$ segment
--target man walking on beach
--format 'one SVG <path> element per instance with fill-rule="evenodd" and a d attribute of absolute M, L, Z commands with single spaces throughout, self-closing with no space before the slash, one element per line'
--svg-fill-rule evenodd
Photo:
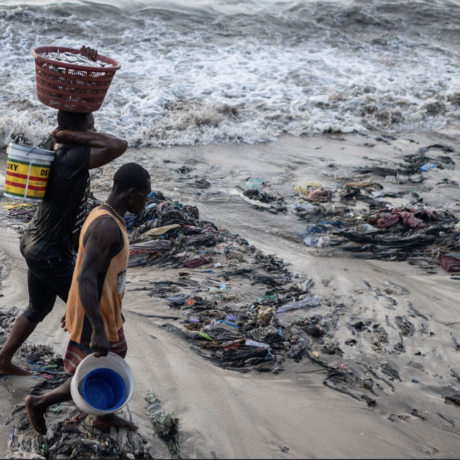
<path fill-rule="evenodd" d="M 113 190 L 106 203 L 94 210 L 88 217 L 83 227 L 80 238 L 80 247 L 66 311 L 66 327 L 70 333 L 70 340 L 64 361 L 65 371 L 69 376 L 73 376 L 80 362 L 94 352 L 96 357 L 107 356 L 110 350 L 125 359 L 127 352 L 127 346 L 123 330 L 122 300 L 124 295 L 129 255 L 129 241 L 125 222 L 123 217 L 127 211 L 135 215 L 143 210 L 151 190 L 150 174 L 138 164 L 130 163 L 121 167 L 115 176 Z M 47 430 L 44 415 L 50 406 L 71 400 L 71 377 L 65 384 L 50 393 L 38 397 L 30 396 L 26 397 L 26 406 L 31 424 L 38 433 L 46 434 Z M 98 428 L 115 427 L 137 430 L 135 425 L 113 414 L 94 418 L 93 425 Z"/>
<path fill-rule="evenodd" d="M 127 150 L 127 142 L 108 134 L 97 133 L 94 127 L 94 116 L 90 114 L 58 111 L 58 129 L 51 134 L 57 144 L 56 157 L 52 166 L 45 199 L 39 206 L 36 214 L 21 239 L 21 253 L 25 257 L 29 270 L 28 274 L 29 306 L 17 319 L 11 332 L 0 353 L 0 375 L 29 375 L 33 373 L 15 365 L 11 362 L 14 355 L 39 324 L 53 309 L 57 296 L 67 303 L 74 269 L 75 251 L 78 241 L 79 233 L 86 217 L 87 196 L 89 192 L 89 170 L 104 166 L 122 155 Z"/>

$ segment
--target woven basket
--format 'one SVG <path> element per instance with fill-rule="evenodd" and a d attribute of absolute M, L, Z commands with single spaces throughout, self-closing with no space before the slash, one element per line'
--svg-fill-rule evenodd
<path fill-rule="evenodd" d="M 119 62 L 98 54 L 97 59 L 103 62 L 112 64 L 112 67 L 97 67 L 83 66 L 57 61 L 45 57 L 42 55 L 51 52 L 71 52 L 75 54 L 81 54 L 80 50 L 58 47 L 40 47 L 32 49 L 32 54 L 35 58 L 36 70 L 37 94 L 39 101 L 50 108 L 72 112 L 90 113 L 100 109 L 115 73 L 121 66 Z M 50 66 L 57 67 L 59 71 L 53 70 Z"/>

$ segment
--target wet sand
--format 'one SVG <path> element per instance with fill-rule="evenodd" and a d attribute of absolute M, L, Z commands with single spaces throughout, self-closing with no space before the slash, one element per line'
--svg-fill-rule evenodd
<path fill-rule="evenodd" d="M 406 263 L 356 260 L 339 250 L 319 250 L 305 247 L 295 232 L 305 229 L 306 223 L 290 212 L 276 215 L 260 211 L 244 201 L 234 192 L 236 185 L 243 186 L 248 177 L 259 177 L 271 183 L 273 190 L 284 196 L 289 204 L 293 182 L 314 181 L 335 189 L 356 167 L 374 165 L 395 167 L 404 154 L 414 153 L 419 147 L 439 142 L 455 146 L 455 139 L 439 134 L 402 134 L 388 145 L 360 135 L 342 135 L 307 138 L 283 137 L 276 143 L 253 145 L 216 145 L 162 149 L 132 149 L 116 164 L 96 172 L 92 188 L 98 198 L 104 198 L 109 190 L 113 173 L 119 165 L 129 161 L 139 162 L 151 172 L 153 188 L 178 201 L 199 206 L 201 217 L 244 237 L 266 253 L 275 253 L 292 264 L 292 271 L 312 278 L 316 284 L 313 292 L 337 303 L 343 302 L 348 308 L 335 336 L 345 351 L 344 358 L 358 368 L 364 360 L 376 363 L 386 361 L 400 371 L 402 382 L 394 382 L 395 392 L 386 386 L 379 394 L 377 408 L 372 410 L 347 396 L 324 387 L 324 369 L 305 358 L 299 365 L 287 360 L 285 371 L 279 375 L 263 375 L 253 371 L 244 375 L 216 367 L 191 351 L 187 343 L 160 326 L 172 320 L 146 319 L 137 313 L 164 316 L 180 316 L 180 311 L 170 309 L 165 300 L 148 297 L 144 291 L 132 291 L 150 281 L 177 279 L 179 270 L 162 270 L 155 267 L 130 269 L 128 291 L 125 299 L 126 331 L 129 347 L 128 361 L 135 373 L 136 391 L 130 408 L 144 435 L 152 438 L 152 429 L 143 409 L 145 394 L 153 388 L 167 410 L 175 410 L 181 421 L 181 442 L 184 454 L 192 458 L 370 458 L 458 458 L 460 443 L 460 408 L 445 404 L 441 396 L 459 384 L 450 374 L 451 368 L 460 374 L 460 360 L 449 334 L 460 336 L 459 282 L 441 269 L 430 275 L 420 268 Z M 388 315 L 406 315 L 409 302 L 428 319 L 429 329 L 434 335 L 428 337 L 418 332 L 406 342 L 406 353 L 398 356 L 376 353 L 366 347 L 363 354 L 347 349 L 342 343 L 351 336 L 345 322 L 352 318 L 367 318 L 383 323 Z M 2 219 L 1 255 L 6 256 L 3 262 L 0 307 L 5 310 L 15 306 L 23 309 L 27 303 L 26 266 L 19 252 L 17 234 L 9 225 L 17 223 Z M 434 185 L 445 177 L 460 181 L 460 172 L 456 170 L 432 171 L 426 183 L 401 186 L 416 190 L 429 206 L 447 205 L 458 200 L 458 187 L 442 187 Z M 9 427 L 2 426 L 13 406 L 27 394 L 27 390 L 36 380 L 20 378 L 0 379 L 0 385 L 8 385 L 7 396 L 0 404 L 0 444 L 5 451 Z M 64 352 L 67 336 L 58 328 L 63 306 L 61 302 L 30 339 L 34 342 L 53 345 L 58 352 Z M 175 169 L 184 165 L 194 168 L 190 175 L 208 179 L 213 185 L 208 191 L 223 191 L 217 198 L 199 199 L 197 190 L 189 186 L 195 180 L 182 177 Z M 389 308 L 385 299 L 374 296 L 373 289 L 384 289 L 386 282 L 404 286 L 410 293 L 393 293 L 398 305 Z M 168 457 L 167 449 L 156 439 L 152 454 L 158 457 Z M 414 409 L 427 414 L 427 422 L 415 417 L 400 419 L 398 415 L 407 416 Z M 204 280 L 201 269 L 192 271 L 192 279 Z M 393 344 L 397 340 L 397 332 L 388 330 Z M 439 417 L 438 413 L 455 422 L 454 427 Z M 397 414 L 394 423 L 387 418 L 392 414 Z M 426 357 L 414 356 L 421 349 Z M 393 187 L 384 179 L 379 179 L 387 187 Z M 257 297 L 250 292 L 243 292 L 250 298 Z"/>

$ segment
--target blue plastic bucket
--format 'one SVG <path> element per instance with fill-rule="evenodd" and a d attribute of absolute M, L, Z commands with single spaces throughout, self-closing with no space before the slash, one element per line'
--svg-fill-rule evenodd
<path fill-rule="evenodd" d="M 115 411 L 124 405 L 127 397 L 127 388 L 124 379 L 116 372 L 107 368 L 100 368 L 90 372 L 84 379 L 81 388 L 81 394 L 88 405 L 99 411 Z"/>

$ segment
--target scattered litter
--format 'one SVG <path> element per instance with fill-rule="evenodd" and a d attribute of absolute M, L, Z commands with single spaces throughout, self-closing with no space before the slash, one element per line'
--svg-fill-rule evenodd
<path fill-rule="evenodd" d="M 312 308 L 317 307 L 321 305 L 322 299 L 320 296 L 316 295 L 313 297 L 309 297 L 301 301 L 288 304 L 282 307 L 278 308 L 277 313 L 277 314 L 285 312 L 292 310 L 299 309 Z"/>
<path fill-rule="evenodd" d="M 66 403 L 60 406 L 55 406 L 48 411 L 47 415 L 48 433 L 44 436 L 40 435 L 30 426 L 28 416 L 24 405 L 15 407 L 6 423 L 14 427 L 9 438 L 8 449 L 12 453 L 10 458 L 44 458 L 48 459 L 67 458 L 106 458 L 121 459 L 128 458 L 153 459 L 148 450 L 144 447 L 147 442 L 139 433 L 122 430 L 112 430 L 93 428 L 92 423 L 92 417 L 82 412 L 71 403 Z M 52 378 L 39 383 L 31 389 L 30 394 L 37 396 L 61 386 L 68 378 L 64 371 L 62 356 L 55 353 L 52 348 L 47 346 L 26 344 L 21 349 L 19 354 L 22 359 L 28 359 L 30 363 L 45 364 L 54 363 L 55 370 Z M 131 418 L 130 413 L 124 409 L 120 415 L 127 419 Z"/>
<path fill-rule="evenodd" d="M 441 256 L 441 264 L 444 269 L 448 272 L 452 272 L 455 273 L 460 272 L 460 253 L 452 252 L 448 252 L 450 253 L 443 253 Z"/>
<path fill-rule="evenodd" d="M 179 421 L 174 411 L 165 413 L 162 408 L 160 399 L 150 390 L 146 398 L 147 404 L 146 409 L 149 414 L 149 417 L 158 436 L 166 442 L 173 458 L 183 459 L 187 458 L 182 453 L 180 444 Z"/>
<path fill-rule="evenodd" d="M 309 181 L 311 182 L 304 182 L 300 184 L 295 185 L 294 183 L 293 188 L 298 194 L 309 195 L 313 189 L 321 189 L 323 185 L 317 182 Z"/>
<path fill-rule="evenodd" d="M 437 166 L 429 163 L 428 163 L 419 168 L 422 171 L 427 172 L 434 169 L 437 169 Z"/>
<path fill-rule="evenodd" d="M 325 202 L 330 201 L 330 200 L 332 196 L 332 192 L 328 190 L 320 189 L 315 189 L 317 190 L 313 190 L 307 197 L 307 200 L 315 202 Z"/>
<path fill-rule="evenodd" d="M 246 185 L 249 189 L 261 190 L 265 184 L 265 183 L 262 179 L 256 178 L 251 178 L 247 180 Z"/>

